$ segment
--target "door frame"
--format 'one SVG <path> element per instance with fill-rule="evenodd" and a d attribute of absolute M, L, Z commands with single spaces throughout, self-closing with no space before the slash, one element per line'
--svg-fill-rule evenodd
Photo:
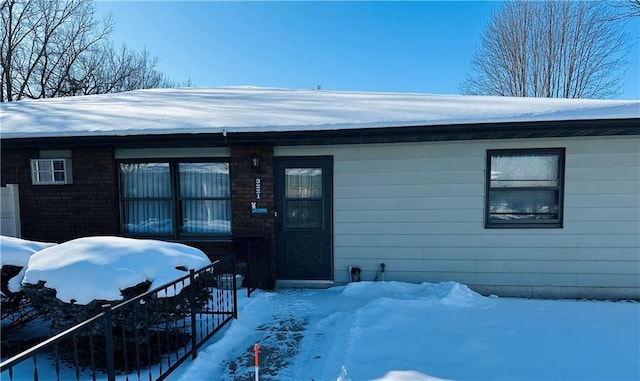
<path fill-rule="evenodd" d="M 298 280 L 303 281 L 333 281 L 335 275 L 334 268 L 335 260 L 334 255 L 333 216 L 333 179 L 334 175 L 333 170 L 333 156 L 328 155 L 326 156 L 274 156 L 274 209 L 276 213 L 275 230 L 275 241 L 274 245 L 275 253 L 275 274 L 277 280 L 294 281 Z M 284 191 L 284 168 L 323 168 L 322 184 L 323 190 L 323 230 L 326 230 L 327 249 L 326 255 L 329 262 L 329 273 L 326 279 L 286 279 L 281 277 L 280 249 L 283 237 L 282 231 L 283 231 L 282 225 L 284 222 L 284 202 L 285 198 Z"/>

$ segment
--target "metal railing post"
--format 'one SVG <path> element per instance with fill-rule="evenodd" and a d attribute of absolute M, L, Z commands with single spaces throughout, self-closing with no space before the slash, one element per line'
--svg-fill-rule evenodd
<path fill-rule="evenodd" d="M 191 268 L 189 272 L 190 278 L 190 304 L 191 326 L 191 330 L 192 352 L 192 357 L 194 360 L 197 356 L 197 351 L 196 322 L 196 294 L 195 290 L 196 286 L 195 281 L 195 270 Z"/>
<path fill-rule="evenodd" d="M 233 278 L 232 288 L 233 302 L 233 318 L 236 319 L 238 318 L 237 298 L 237 294 L 236 273 L 236 257 L 234 254 L 231 259 L 232 263 L 232 267 L 233 271 L 232 270 Z"/>
<path fill-rule="evenodd" d="M 248 241 L 246 247 L 246 275 L 247 293 L 247 297 L 250 297 L 252 289 L 253 286 L 254 288 L 254 280 L 252 274 L 252 263 L 253 259 L 251 250 L 251 246 Z"/>
<path fill-rule="evenodd" d="M 112 312 L 110 304 L 103 304 L 102 307 L 105 313 L 104 318 L 105 349 L 105 353 L 107 365 L 107 376 L 108 381 L 115 381 L 114 349 L 113 343 L 112 322 Z"/>

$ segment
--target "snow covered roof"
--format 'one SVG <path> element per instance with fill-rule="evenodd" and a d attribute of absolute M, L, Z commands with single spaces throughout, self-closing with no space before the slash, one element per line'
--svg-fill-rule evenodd
<path fill-rule="evenodd" d="M 183 133 L 284 132 L 464 124 L 471 123 L 487 123 L 640 118 L 640 100 L 599 100 L 524 98 L 396 93 L 299 90 L 272 88 L 240 87 L 211 88 L 151 89 L 112 94 L 21 101 L 1 104 L 1 135 L 3 139 L 78 136 L 117 136 Z"/>

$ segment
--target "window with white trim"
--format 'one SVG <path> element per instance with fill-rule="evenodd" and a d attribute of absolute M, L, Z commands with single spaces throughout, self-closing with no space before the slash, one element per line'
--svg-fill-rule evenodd
<path fill-rule="evenodd" d="M 548 149 L 531 149 L 491 150 L 487 151 L 487 166 L 485 220 L 485 227 L 490 228 L 561 228 L 563 221 L 564 164 L 565 148 L 550 148 Z"/>
<path fill-rule="evenodd" d="M 121 197 L 122 232 L 128 235 L 139 236 L 168 236 L 175 237 L 213 235 L 231 235 L 231 198 L 229 168 L 228 162 L 200 161 L 177 161 L 170 160 L 150 162 L 119 162 Z"/>
<path fill-rule="evenodd" d="M 71 166 L 71 159 L 60 158 L 58 159 L 31 159 L 31 165 L 32 185 L 53 185 L 72 184 Z"/>

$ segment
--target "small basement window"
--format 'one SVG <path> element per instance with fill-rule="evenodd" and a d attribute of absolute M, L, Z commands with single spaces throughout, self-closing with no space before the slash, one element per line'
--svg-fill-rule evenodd
<path fill-rule="evenodd" d="M 554 148 L 552 149 L 533 149 L 491 150 L 487 151 L 487 167 L 485 219 L 485 227 L 490 228 L 562 228 L 564 179 L 564 168 L 565 148 Z"/>
<path fill-rule="evenodd" d="M 62 159 L 31 159 L 31 165 L 32 185 L 51 185 L 72 184 L 71 159 L 60 158 Z"/>

